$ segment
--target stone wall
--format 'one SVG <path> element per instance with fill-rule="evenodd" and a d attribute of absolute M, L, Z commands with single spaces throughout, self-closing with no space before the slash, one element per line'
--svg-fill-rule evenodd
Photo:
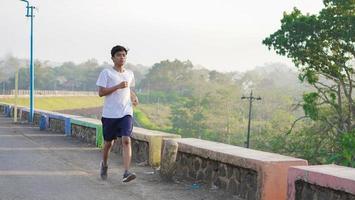
<path fill-rule="evenodd" d="M 29 113 L 29 111 L 27 110 L 22 110 L 21 117 L 21 121 L 28 121 Z"/>
<path fill-rule="evenodd" d="M 355 200 L 355 195 L 339 190 L 335 190 L 331 188 L 324 187 L 313 184 L 308 183 L 302 180 L 298 180 L 295 184 L 296 188 L 296 195 L 295 199 L 298 200 Z"/>
<path fill-rule="evenodd" d="M 39 124 L 40 119 L 41 115 L 42 114 L 38 112 L 34 112 L 33 124 L 36 126 L 40 125 Z M 25 109 L 27 110 L 22 110 L 21 115 L 21 121 L 28 121 L 29 117 L 29 110 Z"/>
<path fill-rule="evenodd" d="M 287 174 L 289 166 L 307 165 L 307 161 L 300 159 L 251 149 L 215 142 L 192 138 L 180 138 L 182 139 L 164 140 L 166 146 L 162 154 L 163 156 L 167 155 L 173 157 L 171 153 L 167 153 L 167 151 L 174 152 L 174 143 L 177 144 L 176 158 L 173 162 L 168 158 L 161 158 L 167 162 L 162 163 L 162 177 L 166 178 L 165 174 L 171 174 L 175 177 L 189 180 L 193 182 L 199 182 L 203 183 L 209 187 L 222 189 L 239 199 L 248 200 L 271 200 L 286 199 L 287 189 Z M 166 163 L 172 163 L 167 166 Z"/>
<path fill-rule="evenodd" d="M 6 105 L 1 105 L 0 107 L 0 111 L 2 114 L 6 111 L 5 110 Z"/>
<path fill-rule="evenodd" d="M 312 166 L 297 166 L 289 168 L 288 179 L 288 186 L 287 199 L 290 200 L 355 200 L 355 169 L 353 168 L 335 165 L 314 165 Z"/>
<path fill-rule="evenodd" d="M 65 131 L 65 120 L 58 119 L 54 118 L 49 118 L 49 130 L 55 132 L 60 133 L 64 133 Z"/>
<path fill-rule="evenodd" d="M 76 137 L 88 143 L 95 145 L 96 143 L 96 128 L 88 127 L 80 125 L 75 124 L 71 124 L 71 135 L 74 137 Z"/>
<path fill-rule="evenodd" d="M 206 184 L 210 187 L 215 186 L 237 196 L 241 199 L 252 200 L 256 200 L 260 199 L 258 186 L 257 181 L 257 172 L 253 170 L 240 167 L 233 166 L 229 164 L 223 163 L 186 153 L 178 152 L 176 160 L 177 165 L 176 170 L 176 175 L 178 178 L 189 179 L 192 181 L 200 181 Z"/>
<path fill-rule="evenodd" d="M 137 155 L 143 155 L 143 152 L 145 152 L 144 154 L 148 155 L 148 157 L 144 156 L 143 158 L 147 158 L 147 160 L 140 160 L 140 161 L 148 163 L 151 167 L 157 168 L 160 166 L 161 162 L 161 157 L 163 146 L 163 140 L 166 139 L 177 139 L 182 137 L 179 135 L 152 130 L 149 130 L 137 127 L 134 127 L 133 130 L 132 135 L 132 139 L 133 139 L 140 142 L 139 143 L 135 142 L 133 145 L 134 150 L 133 151 L 137 152 Z"/>
<path fill-rule="evenodd" d="M 38 126 L 40 122 L 41 114 L 42 113 L 34 112 L 33 123 L 35 126 Z"/>
<path fill-rule="evenodd" d="M 141 141 L 133 138 L 131 139 L 132 153 L 132 161 L 136 162 L 137 163 L 148 164 L 149 158 L 149 143 L 144 141 Z M 120 155 L 122 155 L 122 142 L 121 138 L 118 138 L 115 142 L 112 151 L 119 154 Z"/>
<path fill-rule="evenodd" d="M 20 118 L 22 114 L 22 110 L 21 107 L 18 107 L 17 110 L 17 116 L 18 120 L 22 119 Z"/>

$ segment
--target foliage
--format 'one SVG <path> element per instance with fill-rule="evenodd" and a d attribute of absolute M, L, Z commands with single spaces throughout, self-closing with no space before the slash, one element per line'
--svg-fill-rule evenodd
<path fill-rule="evenodd" d="M 354 167 L 354 151 L 355 125 L 354 123 L 355 107 L 353 99 L 354 79 L 355 75 L 354 70 L 355 42 L 354 26 L 355 24 L 355 0 L 324 0 L 325 9 L 324 7 L 318 15 L 304 15 L 296 8 L 289 14 L 285 13 L 281 23 L 281 28 L 267 38 L 262 42 L 269 47 L 269 49 L 273 48 L 278 54 L 287 56 L 292 59 L 299 71 L 299 79 L 303 82 L 310 84 L 314 90 L 303 95 L 303 101 L 302 105 L 306 116 L 313 120 L 313 126 L 306 126 L 292 134 L 284 134 L 279 137 L 269 137 L 270 141 L 275 143 L 273 147 L 277 146 L 277 144 L 284 144 L 284 150 L 294 155 L 298 155 L 311 161 L 311 163 L 324 163 L 333 162 L 340 164 Z"/>
<path fill-rule="evenodd" d="M 332 126 L 336 128 L 339 134 L 351 131 L 354 127 L 355 106 L 353 102 L 353 98 L 352 91 L 354 87 L 354 75 L 355 36 L 354 32 L 355 18 L 355 0 L 324 0 L 325 8 L 321 10 L 318 15 L 304 15 L 296 8 L 289 14 L 285 13 L 281 23 L 281 28 L 262 42 L 270 48 L 274 48 L 278 54 L 285 55 L 293 60 L 300 73 L 299 76 L 300 80 L 308 83 L 316 89 L 316 93 L 312 93 L 304 95 L 304 109 L 306 114 L 314 120 L 320 120 L 325 121 Z M 319 109 L 325 108 L 329 107 L 335 111 L 333 116 L 319 116 Z"/>
<path fill-rule="evenodd" d="M 338 143 L 340 144 L 336 145 L 340 147 L 340 150 L 336 152 L 329 158 L 329 162 L 334 162 L 345 166 L 354 167 L 355 169 L 355 130 L 351 131 L 353 132 L 343 134 L 339 139 Z"/>

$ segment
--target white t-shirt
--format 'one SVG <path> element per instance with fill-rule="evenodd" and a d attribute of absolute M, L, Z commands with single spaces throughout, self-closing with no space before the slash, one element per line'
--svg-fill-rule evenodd
<path fill-rule="evenodd" d="M 103 107 L 102 117 L 109 118 L 121 118 L 125 116 L 125 115 L 129 115 L 133 116 L 133 109 L 130 96 L 130 87 L 135 87 L 135 81 L 133 72 L 127 69 L 121 73 L 112 68 L 108 68 L 103 70 L 100 74 L 96 83 L 96 85 L 106 88 L 112 87 L 119 84 L 124 81 L 128 81 L 128 87 L 123 89 L 119 89 L 109 95 L 105 96 L 105 99 Z"/>

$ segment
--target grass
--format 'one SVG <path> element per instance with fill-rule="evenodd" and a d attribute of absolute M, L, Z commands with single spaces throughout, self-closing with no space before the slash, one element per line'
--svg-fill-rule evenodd
<path fill-rule="evenodd" d="M 84 108 L 88 108 L 99 107 L 103 105 L 103 102 L 104 98 L 101 98 L 97 96 L 64 96 L 66 97 L 60 96 L 62 97 L 43 97 L 35 98 L 35 108 L 38 109 L 53 111 L 62 110 L 66 110 Z M 17 105 L 29 107 L 29 98 L 25 98 L 21 97 L 22 98 L 18 98 Z M 1 97 L 0 102 L 14 104 L 16 99 L 12 98 L 2 98 Z"/>
<path fill-rule="evenodd" d="M 38 109 L 52 111 L 68 110 L 75 109 L 87 108 L 102 107 L 104 98 L 96 96 L 68 96 L 64 97 L 41 97 L 35 98 L 35 108 Z M 134 114 L 139 123 L 145 128 L 157 130 L 167 131 L 171 129 L 170 112 L 170 107 L 166 105 L 148 104 L 140 104 L 139 106 L 134 108 Z M 22 98 L 18 98 L 18 106 L 24 106 L 29 107 L 29 98 Z M 14 104 L 15 101 L 14 98 L 0 98 L 0 102 Z"/>
<path fill-rule="evenodd" d="M 167 105 L 159 104 L 140 104 L 137 108 L 143 113 L 145 114 L 149 121 L 150 121 L 157 127 L 154 129 L 167 130 L 171 129 L 172 126 L 170 118 L 171 114 L 171 111 L 169 106 Z"/>
<path fill-rule="evenodd" d="M 147 116 L 147 115 L 140 110 L 141 109 L 135 108 L 134 111 L 134 115 L 136 120 L 138 121 L 139 125 L 145 128 L 155 130 L 159 129 Z"/>

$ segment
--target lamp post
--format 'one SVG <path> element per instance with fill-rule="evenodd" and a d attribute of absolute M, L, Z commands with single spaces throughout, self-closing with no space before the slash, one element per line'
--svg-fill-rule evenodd
<path fill-rule="evenodd" d="M 250 136 L 250 131 L 251 119 L 252 103 L 255 100 L 261 100 L 261 97 L 253 97 L 253 93 L 252 90 L 249 97 L 244 97 L 246 96 L 241 97 L 241 99 L 248 99 L 249 101 L 249 113 L 248 126 L 247 139 L 246 144 L 246 148 L 249 148 Z"/>
<path fill-rule="evenodd" d="M 33 19 L 34 15 L 33 14 L 34 6 L 30 6 L 29 2 L 26 0 L 20 0 L 26 3 L 26 5 L 27 11 L 25 16 L 30 18 L 30 108 L 29 119 L 28 117 L 29 122 L 33 122 L 34 110 L 34 87 L 35 89 L 34 82 L 34 75 L 35 77 L 34 70 L 33 51 Z"/>

